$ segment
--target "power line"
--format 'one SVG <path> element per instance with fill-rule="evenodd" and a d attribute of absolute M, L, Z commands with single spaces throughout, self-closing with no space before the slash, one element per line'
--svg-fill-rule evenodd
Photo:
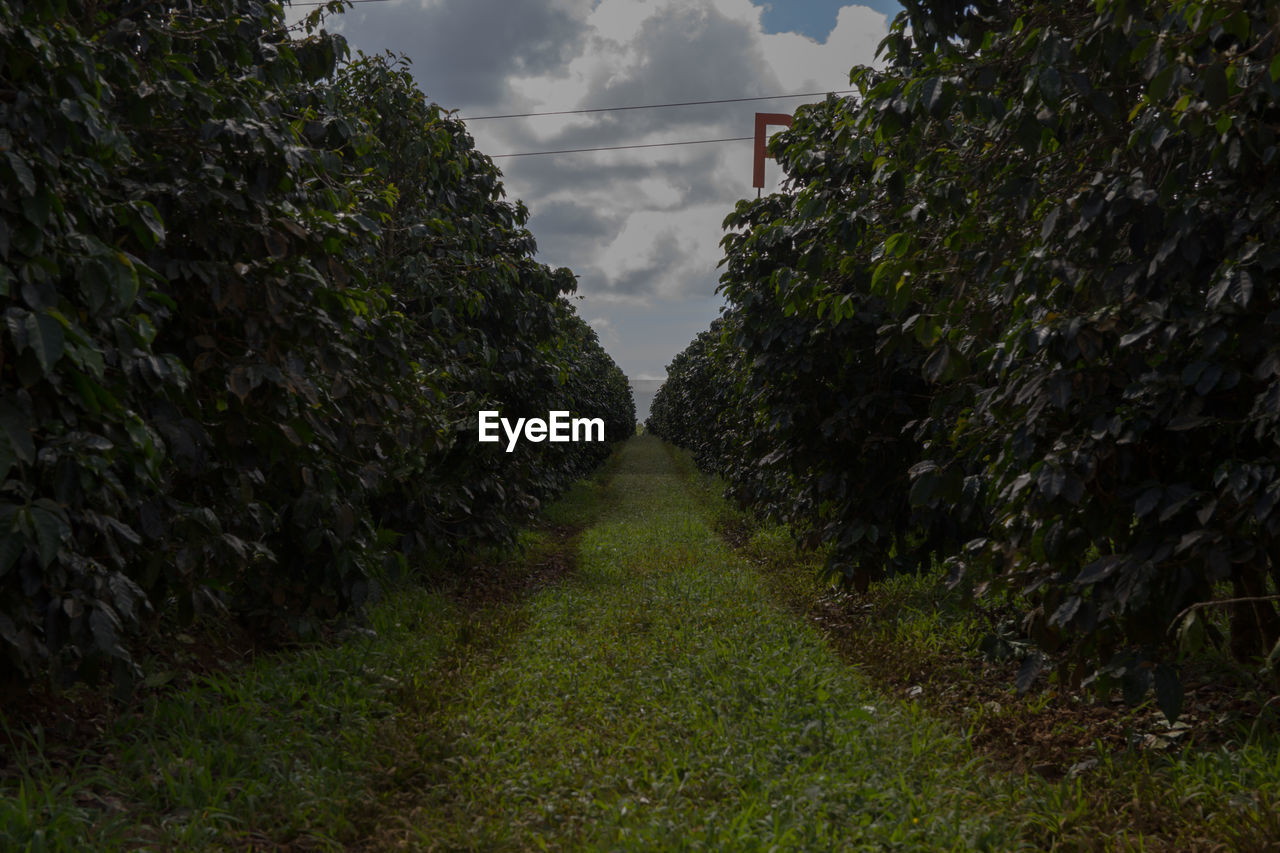
<path fill-rule="evenodd" d="M 295 7 L 316 7 L 328 5 L 328 2 L 288 2 L 288 5 Z M 379 2 L 388 2 L 388 0 L 347 0 L 345 1 L 353 4 Z"/>
<path fill-rule="evenodd" d="M 461 120 L 470 121 L 560 115 L 565 115 L 660 108 L 745 102 L 803 97 L 811 97 L 830 94 L 849 94 L 857 90 L 842 90 L 834 92 L 816 92 L 781 95 L 735 98 L 654 104 L 542 112 L 465 117 Z"/>
<path fill-rule="evenodd" d="M 576 153 L 664 147 L 718 143 L 738 141 L 753 140 L 753 136 L 658 143 L 640 144 L 545 151 L 528 152 L 494 155 L 490 155 L 491 159 L 544 155 Z"/>

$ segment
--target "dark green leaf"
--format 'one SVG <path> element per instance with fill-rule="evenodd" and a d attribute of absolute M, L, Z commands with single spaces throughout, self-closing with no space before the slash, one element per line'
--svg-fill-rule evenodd
<path fill-rule="evenodd" d="M 13 532 L 0 536 L 0 577 L 5 576 L 26 549 L 26 539 L 19 533 Z"/>
<path fill-rule="evenodd" d="M 64 353 L 65 338 L 62 326 L 55 318 L 46 313 L 32 313 L 26 317 L 26 335 L 27 345 L 35 354 L 43 371 L 47 376 Z"/>
<path fill-rule="evenodd" d="M 106 604 L 100 602 L 90 613 L 89 620 L 95 643 L 99 650 L 113 657 L 122 653 L 119 641 L 119 634 L 122 626 L 116 613 Z"/>
<path fill-rule="evenodd" d="M 1182 620 L 1178 628 L 1177 636 L 1179 650 L 1187 654 L 1196 654 L 1203 648 L 1206 636 L 1203 620 L 1199 618 L 1197 611 L 1191 610 Z"/>
<path fill-rule="evenodd" d="M 1168 92 L 1172 83 L 1176 69 L 1175 65 L 1170 64 L 1164 66 L 1151 80 L 1148 89 L 1148 93 L 1152 101 L 1158 102 L 1163 99 Z"/>
<path fill-rule="evenodd" d="M 1034 652 L 1023 659 L 1016 677 L 1016 688 L 1019 693 L 1026 693 L 1042 670 L 1044 665 L 1044 656 L 1038 652 Z"/>
<path fill-rule="evenodd" d="M 1173 432 L 1184 431 L 1197 428 L 1213 422 L 1212 418 L 1196 415 L 1183 414 L 1174 417 L 1166 424 L 1165 429 Z"/>
<path fill-rule="evenodd" d="M 1201 376 L 1209 365 L 1207 361 L 1198 360 L 1190 363 L 1183 370 L 1181 376 L 1181 381 L 1184 386 L 1193 386 L 1197 384 Z"/>
<path fill-rule="evenodd" d="M 5 154 L 8 162 L 14 173 L 16 179 L 24 192 L 28 196 L 34 195 L 36 191 L 36 179 L 26 160 L 13 150 L 7 150 Z"/>
<path fill-rule="evenodd" d="M 1202 396 L 1209 394 L 1218 383 L 1223 374 L 1222 367 L 1217 364 L 1208 364 L 1201 373 L 1196 383 L 1195 389 L 1196 393 Z"/>
<path fill-rule="evenodd" d="M 35 535 L 38 555 L 42 566 L 47 567 L 54 561 L 65 537 L 70 533 L 69 528 L 61 512 L 46 505 L 37 505 L 31 509 L 31 520 Z"/>
<path fill-rule="evenodd" d="M 1151 688 L 1151 670 L 1144 666 L 1135 665 L 1128 666 L 1121 680 L 1121 689 L 1124 702 L 1130 706 L 1135 706 L 1141 703 Z"/>
<path fill-rule="evenodd" d="M 1223 105 L 1228 97 L 1228 83 L 1225 71 L 1222 65 L 1216 63 L 1209 66 L 1204 70 L 1202 83 L 1204 95 L 1210 106 L 1215 108 Z"/>
<path fill-rule="evenodd" d="M 27 221 L 36 228 L 43 229 L 47 226 L 54 202 L 53 196 L 47 188 L 43 188 L 33 195 L 22 198 L 22 207 Z"/>
<path fill-rule="evenodd" d="M 1063 627 L 1067 626 L 1078 611 L 1083 603 L 1083 598 L 1078 595 L 1073 595 L 1068 598 L 1054 613 L 1050 618 L 1049 623 L 1056 626 Z"/>
<path fill-rule="evenodd" d="M 943 380 L 951 363 L 951 347 L 945 343 L 933 350 L 923 365 L 923 375 L 928 381 L 937 383 Z"/>
<path fill-rule="evenodd" d="M 1074 583 L 1078 586 L 1092 585 L 1106 579 L 1118 569 L 1122 562 L 1122 558 L 1117 555 L 1107 555 L 1094 561 L 1086 566 L 1075 579 Z"/>
<path fill-rule="evenodd" d="M 0 468 L 4 468 L 0 477 L 6 476 L 10 468 L 18 461 L 28 464 L 34 463 L 36 456 L 35 444 L 31 434 L 33 426 L 30 420 L 24 413 L 5 402 L 0 402 Z"/>
<path fill-rule="evenodd" d="M 1051 66 L 1047 66 L 1040 69 L 1037 79 L 1039 90 L 1045 101 L 1051 106 L 1057 106 L 1061 98 L 1062 90 L 1062 79 L 1057 69 Z"/>
<path fill-rule="evenodd" d="M 909 499 L 912 506 L 925 506 L 932 499 L 939 479 L 935 472 L 927 472 L 915 478 L 910 488 Z"/>
<path fill-rule="evenodd" d="M 119 254 L 116 259 L 117 263 L 114 268 L 115 286 L 115 294 L 119 310 L 125 310 L 132 306 L 136 297 L 140 284 L 137 270 L 131 260 L 123 254 Z"/>
<path fill-rule="evenodd" d="M 1144 491 L 1135 503 L 1135 515 L 1139 518 L 1146 516 L 1158 506 L 1163 496 L 1163 489 L 1159 487 L 1153 487 Z"/>

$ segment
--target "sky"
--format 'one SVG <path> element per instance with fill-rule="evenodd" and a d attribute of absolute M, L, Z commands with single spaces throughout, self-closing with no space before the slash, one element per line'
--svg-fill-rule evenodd
<path fill-rule="evenodd" d="M 463 118 L 480 151 L 495 157 L 510 201 L 523 200 L 531 214 L 528 226 L 538 244 L 538 261 L 572 270 L 577 276 L 576 310 L 593 326 L 605 348 L 630 378 L 662 378 L 667 364 L 718 315 L 724 302 L 717 294 L 723 220 L 739 199 L 754 197 L 751 141 L 540 156 L 498 157 L 503 154 L 752 136 L 755 112 L 789 112 L 816 97 L 479 121 L 484 116 L 847 90 L 851 66 L 875 64 L 875 50 L 900 7 L 895 0 L 864 0 L 858 5 L 827 0 L 387 0 L 362 3 L 326 21 L 326 28 L 344 34 L 354 52 L 404 54 L 425 96 Z M 765 193 L 778 189 L 779 169 L 767 162 Z M 295 20 L 309 9 L 299 7 L 290 14 Z"/>

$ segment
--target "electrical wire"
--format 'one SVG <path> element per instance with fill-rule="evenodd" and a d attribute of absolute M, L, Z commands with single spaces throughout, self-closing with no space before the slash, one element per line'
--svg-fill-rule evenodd
<path fill-rule="evenodd" d="M 754 140 L 753 136 L 658 143 L 639 144 L 544 151 L 527 152 L 493 155 L 489 155 L 491 159 L 545 155 L 636 149 L 719 143 L 749 140 Z"/>
<path fill-rule="evenodd" d="M 644 105 L 505 115 L 481 116 L 461 119 L 465 121 L 475 121 L 494 118 L 519 118 L 550 115 L 561 115 L 699 105 L 769 100 L 796 97 L 811 97 L 830 94 L 847 94 L 857 90 L 843 90 L 835 92 L 817 92 L 782 95 L 667 103 Z M 596 147 L 490 155 L 492 159 L 547 155 L 679 146 L 752 140 L 754 136 L 672 142 Z"/>
<path fill-rule="evenodd" d="M 288 2 L 287 5 L 294 7 L 316 7 L 328 5 L 328 2 Z M 347 0 L 345 1 L 354 4 L 380 2 L 387 2 L 390 0 Z"/>
<path fill-rule="evenodd" d="M 857 90 L 842 90 L 833 92 L 815 92 L 780 95 L 708 100 L 612 107 L 512 114 L 460 117 L 463 121 L 477 121 L 495 119 L 520 118 L 542 116 L 564 115 L 661 108 L 771 100 L 801 97 L 813 97 L 830 94 L 850 94 Z"/>

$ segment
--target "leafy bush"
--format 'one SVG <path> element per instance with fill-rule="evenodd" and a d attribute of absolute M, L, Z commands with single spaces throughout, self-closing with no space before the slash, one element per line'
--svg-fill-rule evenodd
<path fill-rule="evenodd" d="M 187 11 L 167 4 L 0 3 L 0 256 L 5 335 L 0 354 L 0 638 L 11 669 L 88 677 L 108 664 L 124 689 L 135 670 L 126 640 L 161 610 L 231 612 L 268 630 L 307 634 L 320 619 L 367 600 L 388 566 L 454 554 L 477 539 L 507 541 L 537 503 L 602 458 L 600 446 L 529 446 L 510 454 L 477 449 L 474 417 L 483 406 L 530 414 L 560 407 L 607 419 L 613 441 L 630 435 L 634 414 L 626 381 L 564 297 L 575 288 L 572 273 L 536 264 L 523 205 L 504 202 L 497 168 L 475 149 L 461 122 L 428 104 L 394 60 L 364 57 L 338 68 L 346 52 L 342 39 L 317 31 L 290 38 L 279 6 L 247 0 L 214 0 Z"/>
<path fill-rule="evenodd" d="M 1133 701 L 1153 687 L 1171 717 L 1180 705 L 1169 627 L 1187 609 L 1233 588 L 1232 649 L 1243 659 L 1276 653 L 1280 622 L 1271 596 L 1278 590 L 1280 357 L 1274 341 L 1277 214 L 1275 113 L 1280 96 L 1280 57 L 1268 4 L 1185 0 L 1153 7 L 1103 0 L 1092 5 L 910 3 L 883 44 L 887 70 L 854 69 L 859 97 L 806 106 L 772 147 L 788 175 L 788 192 L 741 205 L 729 218 L 723 283 L 737 335 L 722 341 L 723 357 L 744 366 L 748 379 L 728 405 L 758 426 L 751 452 L 720 464 L 732 483 L 751 479 L 759 466 L 779 468 L 791 484 L 792 519 L 833 544 L 833 567 L 859 582 L 880 572 L 942 559 L 980 594 L 1006 589 L 1026 602 L 1025 629 L 1045 648 L 1074 663 L 1061 674 L 1121 686 Z M 1193 609 L 1180 628 L 1192 646 L 1203 633 L 1202 613 Z"/>

